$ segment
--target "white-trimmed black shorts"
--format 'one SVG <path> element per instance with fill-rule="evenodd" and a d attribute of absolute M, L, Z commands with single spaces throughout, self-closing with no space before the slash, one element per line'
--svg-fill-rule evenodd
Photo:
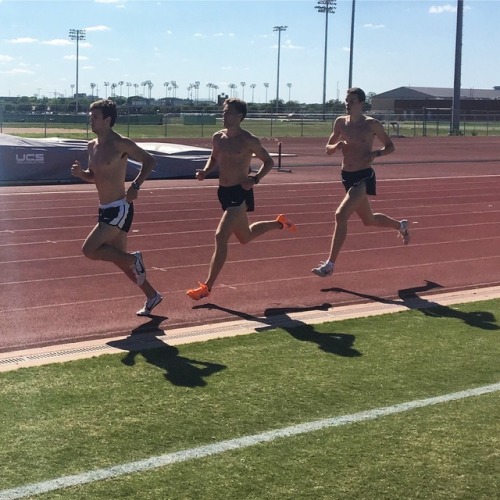
<path fill-rule="evenodd" d="M 104 223 L 111 226 L 115 226 L 128 233 L 132 224 L 134 212 L 133 204 L 126 201 L 126 199 L 122 199 L 108 204 L 99 206 L 99 215 L 98 217 L 99 223 Z"/>

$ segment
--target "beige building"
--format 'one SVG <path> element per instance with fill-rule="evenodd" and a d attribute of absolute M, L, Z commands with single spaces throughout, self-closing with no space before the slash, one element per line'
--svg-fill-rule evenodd
<path fill-rule="evenodd" d="M 425 114 L 427 118 L 432 118 L 440 115 L 445 116 L 451 113 L 454 92 L 453 88 L 425 87 L 399 87 L 373 96 L 371 100 L 371 113 L 384 119 L 389 119 L 393 118 L 401 120 L 416 118 L 420 118 Z M 485 115 L 486 114 L 500 115 L 500 85 L 491 89 L 461 89 L 461 100 L 460 105 L 461 113 Z"/>

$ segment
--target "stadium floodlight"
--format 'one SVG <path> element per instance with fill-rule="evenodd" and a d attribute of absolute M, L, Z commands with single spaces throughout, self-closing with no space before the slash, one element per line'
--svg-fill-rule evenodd
<path fill-rule="evenodd" d="M 79 81 L 79 41 L 82 40 L 82 41 L 86 39 L 86 31 L 83 29 L 70 29 L 68 37 L 72 40 L 76 40 L 76 80 L 75 109 L 75 113 L 78 114 Z"/>
<path fill-rule="evenodd" d="M 324 65 L 323 88 L 323 120 L 325 119 L 326 111 L 326 86 L 327 64 L 327 57 L 328 35 L 328 15 L 335 13 L 336 4 L 336 0 L 318 0 L 317 4 L 315 7 L 319 13 L 325 13 L 325 34 L 324 57 Z"/>
<path fill-rule="evenodd" d="M 279 89 L 280 67 L 280 59 L 281 37 L 281 33 L 282 31 L 286 31 L 287 27 L 288 26 L 274 26 L 272 31 L 278 31 L 278 51 L 277 70 L 277 74 L 276 97 L 276 113 L 278 113 L 279 107 Z"/>

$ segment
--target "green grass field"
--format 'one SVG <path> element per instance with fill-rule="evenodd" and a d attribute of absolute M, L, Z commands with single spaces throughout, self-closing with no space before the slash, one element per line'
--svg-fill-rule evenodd
<path fill-rule="evenodd" d="M 5 490 L 76 474 L 80 474 L 282 428 L 447 394 L 500 382 L 500 304 L 497 300 L 373 317 L 265 331 L 251 335 L 138 352 L 125 352 L 91 359 L 0 373 L 0 498 L 9 498 Z M 497 499 L 500 444 L 498 391 L 341 426 L 285 437 L 200 458 L 188 458 L 178 463 L 48 492 L 35 498 L 54 499 L 359 499 Z"/>
<path fill-rule="evenodd" d="M 218 130 L 222 129 L 222 121 L 218 119 L 216 125 L 184 125 L 179 118 L 173 118 L 166 124 L 144 124 L 138 125 L 126 123 L 126 117 L 119 117 L 114 129 L 121 134 L 136 139 L 163 138 L 209 138 Z M 298 120 L 290 121 L 263 119 L 247 119 L 244 123 L 245 128 L 259 137 L 328 137 L 331 133 L 333 123 L 331 119 L 310 121 L 302 121 Z M 8 122 L 3 124 L 2 129 L 8 130 L 16 129 L 15 135 L 23 137 L 39 138 L 56 136 L 66 138 L 87 140 L 94 136 L 87 125 L 66 123 L 65 124 L 49 123 Z M 449 132 L 449 123 L 428 121 L 424 125 L 421 120 L 400 122 L 397 127 L 386 123 L 388 133 L 407 137 L 436 136 L 447 136 Z M 496 136 L 500 135 L 500 122 L 462 122 L 461 127 L 462 135 Z"/>

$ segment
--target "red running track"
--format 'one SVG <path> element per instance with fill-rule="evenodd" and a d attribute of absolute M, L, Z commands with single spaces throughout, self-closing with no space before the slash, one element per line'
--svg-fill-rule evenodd
<path fill-rule="evenodd" d="M 374 210 L 411 221 L 412 244 L 404 247 L 394 231 L 365 227 L 355 216 L 350 223 L 349 234 L 333 276 L 322 280 L 309 271 L 328 255 L 335 209 L 344 194 L 335 158 L 332 169 L 318 153 L 325 146 L 322 138 L 294 142 L 296 157 L 283 159 L 284 166 L 292 166 L 292 173 L 273 171 L 256 187 L 256 211 L 250 215 L 251 221 L 273 219 L 283 211 L 298 224 L 298 232 L 273 231 L 245 246 L 231 242 L 228 260 L 209 299 L 193 303 L 184 292 L 206 278 L 213 247 L 214 232 L 221 214 L 216 197 L 216 180 L 148 181 L 141 191 L 129 243 L 130 250 L 142 249 L 150 280 L 166 296 L 152 320 L 134 315 L 144 302 L 141 292 L 112 264 L 87 260 L 81 255 L 80 246 L 96 220 L 97 196 L 93 185 L 14 187 L 0 187 L 0 352 L 68 342 L 130 334 L 149 326 L 165 329 L 193 326 L 278 311 L 388 300 L 425 291 L 442 292 L 500 284 L 500 138 L 467 138 L 439 139 L 396 139 L 397 150 L 387 163 L 376 165 L 379 195 L 373 199 Z"/>

